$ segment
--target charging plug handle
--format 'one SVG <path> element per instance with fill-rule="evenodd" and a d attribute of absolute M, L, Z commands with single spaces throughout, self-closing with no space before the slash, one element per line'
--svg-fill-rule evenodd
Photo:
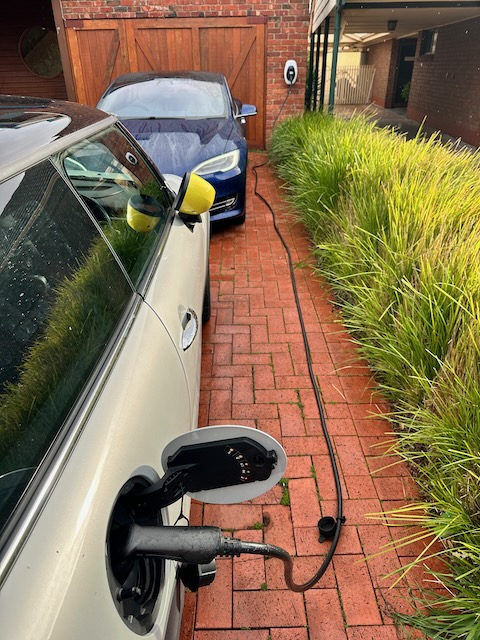
<path fill-rule="evenodd" d="M 123 558 L 128 558 L 132 556 L 153 556 L 177 561 L 191 565 L 209 564 L 216 556 L 230 557 L 239 556 L 243 554 L 251 554 L 275 557 L 283 561 L 285 581 L 289 589 L 296 592 L 302 592 L 312 587 L 320 578 L 324 571 L 319 572 L 304 584 L 296 584 L 293 579 L 293 559 L 287 551 L 274 545 L 260 543 L 246 542 L 237 539 L 222 536 L 221 530 L 216 527 L 202 526 L 196 527 L 158 526 L 142 526 L 135 524 L 123 530 L 124 539 L 121 544 Z"/>
<path fill-rule="evenodd" d="M 212 527 L 142 526 L 134 524 L 127 528 L 123 549 L 123 557 L 138 556 L 155 556 L 190 564 L 207 564 L 220 554 L 223 537 L 219 528 Z"/>
<path fill-rule="evenodd" d="M 133 524 L 126 528 L 123 533 L 124 537 L 121 547 L 123 557 L 140 556 L 155 556 L 190 564 L 208 564 L 216 557 L 230 557 L 239 556 L 243 553 L 270 555 L 277 548 L 272 545 L 256 543 L 249 543 L 233 538 L 223 536 L 220 528 L 208 526 L 189 526 L 185 527 L 173 526 L 144 526 Z"/>

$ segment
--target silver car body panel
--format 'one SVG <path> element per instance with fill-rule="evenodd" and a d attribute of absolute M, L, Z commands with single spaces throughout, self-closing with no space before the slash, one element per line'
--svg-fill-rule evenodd
<path fill-rule="evenodd" d="M 108 640 L 131 640 L 138 637 L 120 617 L 112 597 L 107 574 L 108 561 L 106 540 L 109 520 L 119 492 L 129 479 L 140 476 L 154 483 L 163 475 L 161 455 L 166 444 L 181 433 L 197 427 L 200 381 L 202 303 L 208 263 L 209 213 L 191 227 L 186 225 L 176 214 L 165 240 L 154 261 L 147 288 L 137 295 L 113 347 L 86 392 L 65 438 L 18 526 L 8 541 L 0 566 L 0 577 L 3 581 L 0 602 L 1 636 L 10 640 L 82 640 L 89 638 Z M 177 564 L 166 561 L 158 608 L 152 629 L 145 637 L 171 640 L 178 631 L 184 591 L 177 579 Z M 49 153 L 110 125 L 115 119 L 108 118 L 50 144 Z M 189 349 L 181 347 L 186 311 L 193 311 L 198 319 L 198 326 Z M 177 503 L 161 512 L 164 524 L 175 524 L 181 507 Z M 183 512 L 189 514 L 189 498 L 184 501 Z M 19 161 L 14 170 L 23 170 L 28 165 Z M 43 150 L 38 150 L 37 160 L 46 156 Z"/>
<path fill-rule="evenodd" d="M 109 519 L 119 491 L 128 479 L 139 475 L 155 482 L 163 473 L 160 460 L 163 446 L 179 432 L 179 423 L 186 430 L 193 427 L 192 407 L 178 400 L 187 396 L 186 380 L 181 362 L 168 334 L 147 305 L 143 304 L 92 411 L 88 415 L 81 435 L 13 566 L 3 587 L 0 603 L 3 636 L 12 640 L 60 640 L 90 637 L 120 640 L 136 637 L 121 619 L 114 605 L 107 578 L 106 537 Z M 175 563 L 167 563 L 160 596 L 161 606 L 151 636 L 163 639 L 175 590 L 176 568 Z M 173 524 L 178 514 L 178 505 L 174 505 L 164 513 L 164 522 Z"/>

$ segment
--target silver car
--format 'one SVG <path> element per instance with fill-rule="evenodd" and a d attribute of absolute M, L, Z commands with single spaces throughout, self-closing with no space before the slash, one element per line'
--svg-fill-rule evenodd
<path fill-rule="evenodd" d="M 0 637 L 10 640 L 133 639 L 140 635 L 171 640 L 178 635 L 183 593 L 177 579 L 177 564 L 154 557 L 119 558 L 111 543 L 116 531 L 133 520 L 148 525 L 184 523 L 183 515 L 188 515 L 188 497 L 162 509 L 141 509 L 131 496 L 148 490 L 163 474 L 161 455 L 167 443 L 181 433 L 197 427 L 202 323 L 209 315 L 208 249 L 209 243 L 209 213 L 213 188 L 196 176 L 170 177 L 168 185 L 117 119 L 94 109 L 62 102 L 4 96 L 0 98 L 0 530 Z"/>

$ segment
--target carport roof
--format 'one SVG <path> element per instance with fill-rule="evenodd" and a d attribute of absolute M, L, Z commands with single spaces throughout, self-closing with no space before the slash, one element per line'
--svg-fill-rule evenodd
<path fill-rule="evenodd" d="M 327 16 L 333 16 L 339 7 L 342 12 L 342 34 L 340 44 L 359 48 L 392 38 L 396 39 L 415 35 L 420 31 L 434 28 L 470 19 L 480 15 L 480 0 L 415 0 L 411 2 L 400 2 L 396 0 L 318 0 L 312 3 L 312 10 L 311 31 L 315 32 Z M 393 31 L 388 31 L 387 24 L 388 20 L 397 20 L 396 26 Z"/>

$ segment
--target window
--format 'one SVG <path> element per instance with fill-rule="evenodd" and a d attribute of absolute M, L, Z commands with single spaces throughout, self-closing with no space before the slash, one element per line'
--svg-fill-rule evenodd
<path fill-rule="evenodd" d="M 134 285 L 137 287 L 149 265 L 153 254 L 171 219 L 172 214 L 170 193 L 166 187 L 152 172 L 139 153 L 121 133 L 117 128 L 113 127 L 106 132 L 82 142 L 69 150 L 63 157 L 64 168 L 72 183 L 90 209 L 101 226 L 106 237 L 121 260 Z M 140 232 L 131 227 L 128 223 L 133 197 L 141 195 L 144 202 L 144 210 L 152 214 L 152 223 Z"/>
<path fill-rule="evenodd" d="M 431 54 L 434 54 L 436 48 L 436 44 L 438 35 L 438 30 L 426 30 L 422 32 L 420 47 L 420 56 Z"/>
<path fill-rule="evenodd" d="M 23 61 L 30 70 L 37 75 L 43 78 L 53 78 L 62 73 L 62 65 L 56 32 L 52 29 L 37 25 L 29 28 L 21 35 L 19 46 L 20 54 Z"/>
<path fill-rule="evenodd" d="M 132 295 L 131 287 L 97 228 L 51 162 L 46 161 L 0 185 L 0 530 L 4 526 L 42 459 L 59 433 L 93 369 L 99 361 Z"/>

